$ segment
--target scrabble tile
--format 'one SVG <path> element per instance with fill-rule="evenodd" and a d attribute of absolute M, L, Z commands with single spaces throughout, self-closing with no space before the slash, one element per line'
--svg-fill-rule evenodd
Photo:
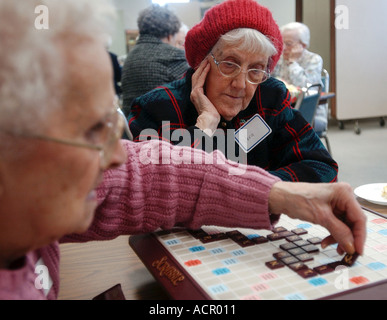
<path fill-rule="evenodd" d="M 286 236 L 286 240 L 289 242 L 293 242 L 303 240 L 300 236 L 296 235 L 291 236 L 287 237 Z"/>
<path fill-rule="evenodd" d="M 291 230 L 294 234 L 299 235 L 303 235 L 308 233 L 308 231 L 302 228 L 299 228 Z"/>
<path fill-rule="evenodd" d="M 335 270 L 336 268 L 340 266 L 343 266 L 348 267 L 341 261 L 337 261 L 335 262 L 327 264 L 330 265 L 328 266 Z"/>
<path fill-rule="evenodd" d="M 236 242 L 240 245 L 240 246 L 244 248 L 247 247 L 253 246 L 257 244 L 251 240 L 247 238 L 244 240 Z"/>
<path fill-rule="evenodd" d="M 304 250 L 308 253 L 314 253 L 319 252 L 318 246 L 317 248 L 315 245 L 306 245 L 308 246 L 303 246 L 302 249 Z"/>
<path fill-rule="evenodd" d="M 204 236 L 199 238 L 199 240 L 203 243 L 210 243 L 218 240 L 214 239 L 211 235 L 206 235 Z"/>
<path fill-rule="evenodd" d="M 314 260 L 313 256 L 309 255 L 311 254 L 305 253 L 303 254 L 301 254 L 296 256 L 300 261 L 305 262 L 311 261 Z"/>
<path fill-rule="evenodd" d="M 204 230 L 200 229 L 196 230 L 188 230 L 188 231 L 194 238 L 198 239 L 203 237 L 207 235 L 208 235 Z"/>
<path fill-rule="evenodd" d="M 223 240 L 228 238 L 228 236 L 224 233 L 216 233 L 218 234 L 213 234 L 212 237 L 217 240 Z"/>
<path fill-rule="evenodd" d="M 306 269 L 309 267 L 302 262 L 296 262 L 296 263 L 288 265 L 289 268 L 296 272 L 300 271 L 301 270 Z"/>
<path fill-rule="evenodd" d="M 286 228 L 282 227 L 277 227 L 273 229 L 273 233 L 280 233 L 281 232 L 288 231 Z"/>
<path fill-rule="evenodd" d="M 316 245 L 321 244 L 322 240 L 320 237 L 312 237 L 314 238 L 310 238 L 306 240 L 312 244 Z"/>
<path fill-rule="evenodd" d="M 284 258 L 282 258 L 281 261 L 282 262 L 286 265 L 289 265 L 299 262 L 299 261 L 296 257 L 292 256 Z"/>
<path fill-rule="evenodd" d="M 270 261 L 265 263 L 266 266 L 273 270 L 285 267 L 285 264 L 280 261 L 276 260 L 272 261 Z"/>
<path fill-rule="evenodd" d="M 235 234 L 229 237 L 231 238 L 231 239 L 236 242 L 243 241 L 248 239 L 245 235 L 241 234 Z"/>
<path fill-rule="evenodd" d="M 297 272 L 299 275 L 305 279 L 317 276 L 319 274 L 313 270 L 308 268 L 309 269 L 304 269 Z"/>
<path fill-rule="evenodd" d="M 288 243 L 280 245 L 280 248 L 283 250 L 287 251 L 291 249 L 297 248 L 297 244 L 296 246 L 295 244 L 290 242 L 291 243 Z"/>
<path fill-rule="evenodd" d="M 282 238 L 281 233 L 271 233 L 273 234 L 269 234 L 267 237 L 267 239 L 269 239 L 271 241 L 277 241 L 283 239 L 283 236 Z"/>
<path fill-rule="evenodd" d="M 266 243 L 269 241 L 266 237 L 260 236 L 261 237 L 257 237 L 250 239 L 250 240 L 257 244 L 261 244 Z"/>
<path fill-rule="evenodd" d="M 274 252 L 273 256 L 275 259 L 280 260 L 284 258 L 291 257 L 291 254 L 287 252 L 283 251 L 275 253 Z"/>
<path fill-rule="evenodd" d="M 323 266 L 319 266 L 312 269 L 317 272 L 317 273 L 321 275 L 329 273 L 334 271 L 334 269 L 333 269 L 328 265 L 321 265 Z"/>
<path fill-rule="evenodd" d="M 298 255 L 306 253 L 306 251 L 305 251 L 301 248 L 297 247 L 297 248 L 289 250 L 287 251 L 291 254 L 294 255 Z"/>
<path fill-rule="evenodd" d="M 310 242 L 309 242 L 305 240 L 300 240 L 292 242 L 299 247 L 301 247 L 305 246 L 310 245 Z"/>
<path fill-rule="evenodd" d="M 346 265 L 349 266 L 349 267 L 354 265 L 356 261 L 359 256 L 360 255 L 356 253 L 352 255 L 348 254 L 345 255 L 341 262 L 342 262 Z"/>
<path fill-rule="evenodd" d="M 288 231 L 284 231 L 282 232 L 269 234 L 267 237 L 270 241 L 276 241 L 284 239 L 287 237 L 294 235 L 292 232 Z"/>
<path fill-rule="evenodd" d="M 230 231 L 226 232 L 226 235 L 232 239 L 235 237 L 242 236 L 244 235 L 239 231 L 237 230 L 232 230 L 234 231 Z"/>
<path fill-rule="evenodd" d="M 293 232 L 289 231 L 285 231 L 280 233 L 283 238 L 290 237 L 288 236 L 292 236 L 295 234 Z"/>

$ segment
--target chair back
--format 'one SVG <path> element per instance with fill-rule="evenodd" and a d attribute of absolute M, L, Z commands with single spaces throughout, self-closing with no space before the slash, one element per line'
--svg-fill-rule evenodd
<path fill-rule="evenodd" d="M 323 69 L 322 72 L 321 81 L 322 79 L 322 92 L 329 92 L 330 87 L 329 82 L 330 84 L 330 77 L 328 71 L 325 69 Z"/>
<path fill-rule="evenodd" d="M 322 84 L 315 84 L 303 89 L 297 101 L 296 107 L 305 119 L 313 126 L 313 122 L 318 105 L 322 89 Z"/>

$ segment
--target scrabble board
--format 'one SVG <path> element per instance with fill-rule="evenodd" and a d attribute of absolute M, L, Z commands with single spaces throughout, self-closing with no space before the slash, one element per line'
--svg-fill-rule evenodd
<path fill-rule="evenodd" d="M 155 278 L 166 290 L 172 299 L 187 300 L 291 300 L 336 299 L 378 298 L 387 299 L 387 220 L 385 216 L 364 210 L 367 217 L 367 238 L 364 256 L 359 257 L 341 256 L 337 254 L 335 245 L 322 249 L 320 243 L 328 234 L 327 230 L 320 226 L 289 218 L 283 214 L 274 231 L 245 229 L 232 229 L 208 226 L 196 231 L 179 229 L 129 237 L 129 244 Z"/>

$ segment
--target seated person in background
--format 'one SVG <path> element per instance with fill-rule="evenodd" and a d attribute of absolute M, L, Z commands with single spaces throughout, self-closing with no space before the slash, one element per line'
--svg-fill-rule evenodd
<path fill-rule="evenodd" d="M 0 260 L 0 299 L 56 299 L 59 291 L 60 242 L 80 242 L 111 239 L 123 234 L 135 234 L 154 231 L 160 227 L 167 229 L 176 225 L 197 228 L 205 224 L 234 227 L 271 228 L 281 213 L 325 226 L 332 234 L 323 241 L 323 246 L 339 241 L 338 251 L 362 253 L 365 239 L 365 217 L 348 184 L 313 184 L 284 182 L 259 168 L 243 166 L 241 175 L 229 175 L 229 169 L 235 169 L 235 164 L 227 161 L 211 165 L 191 163 L 191 157 L 225 159 L 220 152 L 210 154 L 191 148 L 180 148 L 158 141 L 139 143 L 119 140 L 124 123 L 113 102 L 115 94 L 112 82 L 112 66 L 101 37 L 106 31 L 108 13 L 114 14 L 115 10 L 103 1 L 93 0 L 33 0 L 21 2 L 2 0 L 0 4 L 0 21 L 16 27 L 5 29 L 1 36 L 4 46 L 0 52 L 0 84 L 4 90 L 0 91 Z M 142 155 L 143 148 L 183 153 L 183 163 L 155 165 Z M 48 33 L 32 28 L 34 7 L 42 4 L 48 7 L 53 22 Z M 44 278 L 52 280 L 50 287 L 40 284 L 40 271 L 36 273 L 37 266 L 45 268 Z M 20 61 L 31 62 L 20 68 Z"/>
<path fill-rule="evenodd" d="M 323 65 L 323 60 L 320 55 L 311 52 L 307 50 L 310 44 L 310 30 L 305 24 L 294 22 L 286 25 L 281 28 L 284 45 L 284 51 L 274 71 L 273 76 L 285 82 L 289 87 L 292 86 L 300 88 L 305 88 L 313 84 L 320 84 Z M 316 111 L 314 126 L 316 132 L 324 131 L 327 127 L 328 118 L 327 111 L 328 113 L 327 105 L 319 105 Z"/>
<path fill-rule="evenodd" d="M 134 98 L 138 97 L 160 85 L 176 80 L 182 77 L 187 70 L 188 66 L 183 50 L 176 48 L 176 35 L 179 31 L 181 24 L 177 16 L 167 8 L 156 5 L 152 5 L 141 12 L 138 18 L 139 38 L 135 46 L 129 53 L 123 67 L 122 76 L 123 111 L 127 115 L 130 110 L 130 106 Z"/>
<path fill-rule="evenodd" d="M 307 50 L 310 44 L 310 29 L 304 24 L 295 22 L 286 25 L 281 28 L 281 33 L 283 38 L 284 50 L 282 55 L 274 71 L 273 76 L 287 83 L 301 88 L 309 86 L 309 85 L 321 83 L 321 76 L 323 65 L 323 61 L 320 56 Z"/>
<path fill-rule="evenodd" d="M 208 10 L 202 21 L 189 31 L 186 38 L 186 55 L 191 68 L 184 78 L 158 88 L 135 100 L 128 119 L 131 130 L 136 141 L 147 139 L 150 134 L 176 144 L 183 144 L 210 150 L 204 146 L 212 145 L 216 149 L 223 151 L 227 158 L 234 160 L 244 159 L 249 164 L 258 166 L 287 181 L 321 182 L 333 182 L 337 180 L 338 167 L 310 126 L 300 114 L 294 111 L 290 104 L 290 95 L 283 82 L 269 77 L 269 73 L 273 70 L 282 52 L 282 39 L 280 31 L 268 9 L 251 0 L 228 0 Z M 247 154 L 235 142 L 234 136 L 224 133 L 237 130 L 258 113 L 273 132 Z M 182 134 L 183 130 L 190 135 L 190 139 L 171 139 L 171 135 Z M 194 139 L 197 132 L 203 132 L 205 143 L 201 144 L 202 139 Z M 225 141 L 221 143 L 217 140 L 222 133 Z M 230 149 L 236 150 L 235 155 Z M 169 122 L 169 126 L 162 122 Z"/>

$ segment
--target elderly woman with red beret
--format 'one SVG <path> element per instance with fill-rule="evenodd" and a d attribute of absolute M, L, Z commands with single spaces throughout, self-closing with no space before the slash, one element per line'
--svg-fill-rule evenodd
<path fill-rule="evenodd" d="M 297 111 L 293 110 L 290 104 L 290 95 L 283 83 L 270 77 L 282 53 L 283 45 L 281 33 L 269 10 L 252 0 L 228 0 L 207 11 L 202 21 L 192 28 L 187 35 L 185 44 L 186 56 L 191 68 L 181 80 L 159 87 L 134 101 L 128 119 L 130 127 L 136 141 L 140 141 L 155 137 L 181 145 L 190 145 L 210 152 L 214 149 L 221 150 L 229 159 L 261 167 L 285 181 L 324 182 L 333 182 L 337 180 L 338 167 L 325 148 L 311 127 Z"/>
<path fill-rule="evenodd" d="M 121 235 L 144 233 L 176 226 L 197 229 L 204 225 L 271 229 L 281 214 L 326 226 L 332 235 L 323 240 L 322 247 L 338 241 L 338 251 L 363 254 L 366 232 L 365 217 L 348 184 L 314 184 L 285 182 L 256 166 L 241 166 L 240 175 L 230 174 L 236 163 L 225 160 L 221 152 L 206 153 L 197 149 L 176 147 L 168 143 L 157 141 L 138 143 L 120 140 L 125 120 L 119 116 L 115 102 L 111 63 L 102 40 L 115 9 L 109 2 L 92 0 L 33 0 L 21 2 L 2 0 L 0 4 L 0 21 L 14 27 L 2 29 L 1 40 L 5 43 L 0 52 L 0 85 L 0 209 L 0 299 L 57 299 L 60 288 L 60 243 L 108 240 Z M 31 14 L 38 5 L 46 5 L 54 22 L 47 33 L 32 27 L 34 20 Z M 181 162 L 159 165 L 148 162 L 142 156 L 142 149 L 153 151 L 152 155 L 169 152 L 181 155 Z M 191 163 L 196 158 L 216 161 L 211 165 Z M 195 79 L 195 87 L 199 87 L 202 79 Z M 206 68 L 204 63 L 199 69 L 205 74 Z M 215 59 L 221 52 L 214 50 Z M 194 78 L 200 78 L 202 73 L 197 73 Z M 256 80 L 257 73 L 249 76 Z"/>

